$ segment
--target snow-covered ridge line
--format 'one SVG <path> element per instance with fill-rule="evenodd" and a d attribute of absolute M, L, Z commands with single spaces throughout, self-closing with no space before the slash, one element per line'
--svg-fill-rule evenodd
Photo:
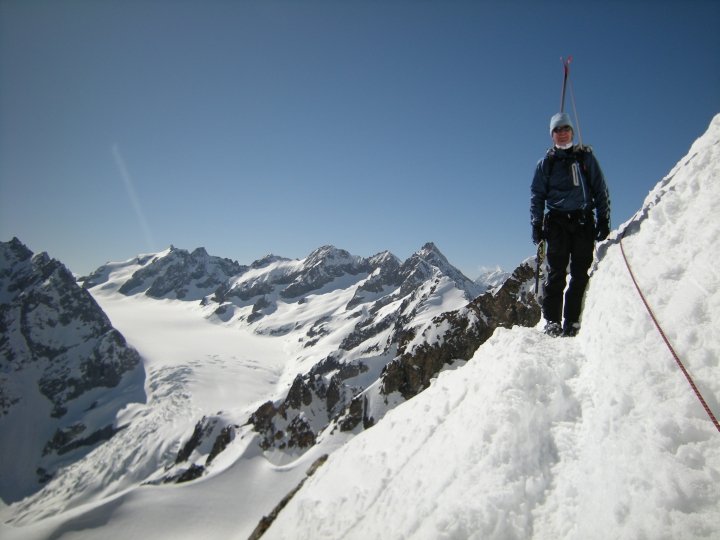
<path fill-rule="evenodd" d="M 334 454 L 283 510 L 264 538 L 399 538 L 534 538 L 538 539 L 613 538 L 720 538 L 720 455 L 717 434 L 654 328 L 624 266 L 616 234 L 601 249 L 601 258 L 587 292 L 582 333 L 575 339 L 552 339 L 530 329 L 498 330 L 463 368 L 442 373 L 428 390 L 392 410 L 376 427 L 355 438 Z M 626 231 L 624 242 L 649 300 L 715 409 L 720 409 L 720 379 L 716 376 L 720 354 L 720 275 L 714 263 L 720 256 L 720 226 L 714 206 L 720 198 L 720 119 L 718 115 L 687 157 L 653 191 Z"/>

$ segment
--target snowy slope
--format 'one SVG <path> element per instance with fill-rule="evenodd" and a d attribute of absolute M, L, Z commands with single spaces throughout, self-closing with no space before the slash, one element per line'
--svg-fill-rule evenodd
<path fill-rule="evenodd" d="M 653 326 L 624 265 L 616 232 L 602 249 L 602 258 L 587 293 L 583 330 L 576 339 L 551 339 L 532 329 L 499 330 L 462 369 L 441 374 L 431 388 L 390 412 L 376 427 L 360 435 L 334 454 L 286 507 L 264 538 L 478 538 L 569 538 L 720 538 L 720 437 Z M 713 264 L 720 256 L 720 224 L 714 205 L 720 198 L 720 114 L 677 167 L 650 193 L 642 210 L 620 230 L 628 229 L 624 245 L 650 304 L 716 414 L 720 413 L 720 335 L 720 274 Z"/>
<path fill-rule="evenodd" d="M 117 296 L 111 284 L 93 293 L 116 327 L 137 337 L 129 340 L 146 360 L 148 402 L 122 412 L 130 426 L 114 438 L 121 444 L 101 446 L 39 497 L 0 510 L 2 539 L 247 538 L 259 520 L 302 480 L 311 464 L 324 453 L 330 456 L 287 505 L 263 538 L 505 539 L 510 538 L 720 538 L 720 438 L 655 330 L 623 264 L 617 231 L 599 249 L 600 260 L 588 290 L 582 333 L 575 339 L 552 339 L 531 328 L 499 329 L 463 367 L 440 373 L 430 388 L 388 412 L 375 426 L 357 435 L 324 431 L 315 446 L 293 462 L 259 451 L 256 432 L 239 424 L 265 395 L 286 390 L 294 375 L 312 362 L 294 330 L 298 315 L 308 322 L 322 313 L 338 314 L 361 293 L 371 300 L 388 291 L 361 287 L 373 279 L 363 274 L 349 281 L 342 298 L 325 286 L 294 307 L 280 300 L 274 311 L 247 328 L 235 323 L 252 307 L 238 304 L 222 325 L 212 314 L 216 306 Z M 618 231 L 627 230 L 624 246 L 641 286 L 712 409 L 720 414 L 720 379 L 717 375 L 720 340 L 720 275 L 712 263 L 720 257 L 720 222 L 710 205 L 720 199 L 720 115 L 675 169 L 650 193 L 641 211 Z M 220 426 L 235 426 L 235 439 L 206 477 L 184 484 L 156 484 L 166 465 L 173 474 L 175 456 L 200 416 L 207 415 Z M 335 317 L 318 343 L 318 355 L 334 350 L 351 319 Z M 421 316 L 436 301 L 438 310 L 456 309 L 461 300 L 455 292 L 419 306 Z M 278 270 L 298 262 L 267 260 L 267 266 Z M 238 285 L 263 274 L 252 267 Z M 133 274 L 132 264 L 113 269 Z M 435 292 L 452 287 L 441 279 Z"/>

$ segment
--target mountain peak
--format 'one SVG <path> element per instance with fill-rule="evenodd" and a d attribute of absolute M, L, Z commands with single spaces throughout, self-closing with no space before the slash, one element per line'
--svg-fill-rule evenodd
<path fill-rule="evenodd" d="M 423 252 L 435 252 L 440 253 L 440 252 L 435 243 L 433 242 L 426 242 L 422 247 L 420 251 Z"/>
<path fill-rule="evenodd" d="M 134 272 L 131 277 L 120 286 L 119 292 L 126 295 L 132 295 L 142 292 L 146 295 L 154 298 L 199 299 L 213 292 L 231 277 L 242 273 L 248 269 L 231 260 L 209 255 L 203 247 L 196 248 L 191 253 L 184 249 L 172 247 L 162 252 Z"/>
<path fill-rule="evenodd" d="M 268 254 L 263 257 L 253 262 L 250 266 L 253 269 L 258 269 L 263 268 L 273 263 L 281 261 L 289 261 L 290 259 L 272 254 Z"/>
<path fill-rule="evenodd" d="M 26 260 L 32 257 L 32 251 L 20 241 L 17 237 L 13 237 L 11 241 L 7 243 L 2 243 L 3 250 L 8 254 L 12 253 L 13 257 L 18 260 Z M 9 256 L 4 256 L 2 260 L 5 261 L 9 259 Z"/>
<path fill-rule="evenodd" d="M 423 245 L 421 249 L 414 254 L 436 266 L 450 266 L 450 263 L 434 242 L 428 242 Z"/>
<path fill-rule="evenodd" d="M 209 256 L 208 253 L 204 247 L 199 247 L 192 251 L 191 255 L 193 258 L 197 258 L 202 257 L 206 258 Z"/>
<path fill-rule="evenodd" d="M 0 496 L 7 502 L 16 501 L 41 488 L 55 472 L 86 454 L 99 443 L 112 437 L 118 430 L 114 425 L 118 412 L 130 402 L 144 400 L 143 386 L 144 368 L 136 351 L 128 347 L 123 336 L 113 328 L 108 318 L 88 292 L 79 287 L 68 268 L 44 252 L 35 255 L 20 242 L 15 239 L 8 243 L 0 243 L 0 327 L 4 330 L 0 343 L 0 364 L 5 372 L 12 371 L 12 377 L 0 377 L 0 413 L 3 435 L 0 445 L 0 463 L 13 463 L 12 469 L 3 469 L 4 481 L 0 487 Z M 15 258 L 5 256 L 9 251 Z M 29 429 L 34 435 L 28 438 Z"/>
<path fill-rule="evenodd" d="M 305 266 L 310 267 L 322 262 L 337 264 L 346 264 L 360 258 L 358 257 L 353 257 L 348 251 L 336 248 L 335 246 L 329 245 L 325 245 L 315 250 L 305 259 Z"/>

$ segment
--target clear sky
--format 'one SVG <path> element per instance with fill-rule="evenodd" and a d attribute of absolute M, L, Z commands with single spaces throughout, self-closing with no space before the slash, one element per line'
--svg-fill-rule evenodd
<path fill-rule="evenodd" d="M 559 109 L 562 72 L 560 57 L 572 55 L 571 76 L 583 141 L 593 146 L 611 189 L 613 227 L 627 220 L 720 111 L 720 2 L 715 0 L 659 1 L 502 1 L 302 0 L 288 1 L 149 0 L 0 0 L 0 241 L 17 236 L 35 252 L 45 251 L 82 275 L 103 264 L 174 246 L 190 250 L 203 245 L 209 253 L 247 264 L 269 253 L 298 259 L 328 243 L 365 257 L 387 249 L 404 259 L 430 240 L 471 279 L 486 265 L 511 268 L 535 251 L 530 240 L 529 186 L 535 165 L 549 145 L 548 118 Z"/>

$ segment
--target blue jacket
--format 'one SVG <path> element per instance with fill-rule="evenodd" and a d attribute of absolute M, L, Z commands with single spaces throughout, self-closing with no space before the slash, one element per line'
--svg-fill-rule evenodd
<path fill-rule="evenodd" d="M 552 147 L 537 165 L 531 187 L 531 221 L 533 225 L 542 224 L 545 209 L 566 212 L 575 212 L 579 210 L 596 211 L 598 221 L 605 219 L 609 224 L 610 212 L 610 199 L 604 176 L 597 160 L 589 147 L 577 145 L 565 150 Z M 572 170 L 574 162 L 579 175 L 575 179 Z"/>

